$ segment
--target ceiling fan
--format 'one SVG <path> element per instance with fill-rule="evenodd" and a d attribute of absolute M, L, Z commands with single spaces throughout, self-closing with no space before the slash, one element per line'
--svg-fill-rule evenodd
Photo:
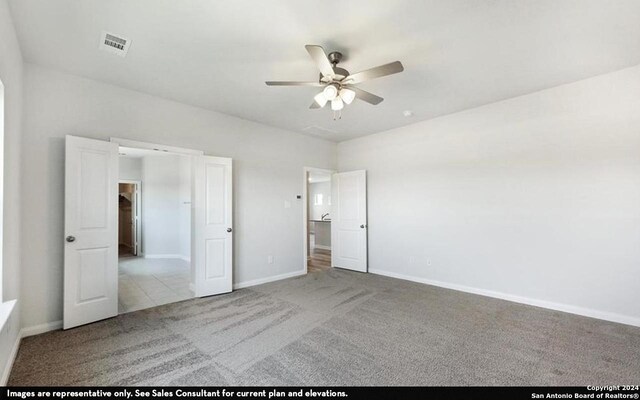
<path fill-rule="evenodd" d="M 337 66 L 342 58 L 341 52 L 332 52 L 327 56 L 323 48 L 317 45 L 306 45 L 305 47 L 320 71 L 319 81 L 315 82 L 285 81 L 270 81 L 264 82 L 269 86 L 305 86 L 320 87 L 324 89 L 314 97 L 314 101 L 309 108 L 314 109 L 322 108 L 330 101 L 332 111 L 339 113 L 343 109 L 345 104 L 350 104 L 356 98 L 371 104 L 376 105 L 383 101 L 383 98 L 358 88 L 353 85 L 372 79 L 398 73 L 404 70 L 401 62 L 397 61 L 352 74 L 348 71 Z M 336 116 L 334 112 L 334 120 Z"/>

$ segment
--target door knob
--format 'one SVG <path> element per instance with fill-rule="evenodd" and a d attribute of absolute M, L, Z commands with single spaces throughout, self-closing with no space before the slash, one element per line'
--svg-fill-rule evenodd
<path fill-rule="evenodd" d="M 359 226 L 361 227 L 360 228 L 364 229 L 364 228 L 367 226 L 363 224 Z"/>
<path fill-rule="evenodd" d="M 227 231 L 228 232 L 232 232 L 232 228 L 227 228 L 226 232 Z"/>
<path fill-rule="evenodd" d="M 70 243 L 75 241 L 76 239 L 75 237 L 70 235 L 71 236 L 67 236 L 66 238 L 66 241 Z"/>

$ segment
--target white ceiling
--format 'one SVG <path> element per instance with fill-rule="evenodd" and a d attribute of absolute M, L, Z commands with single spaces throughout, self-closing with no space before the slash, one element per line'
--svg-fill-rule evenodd
<path fill-rule="evenodd" d="M 524 0 L 354 1 L 244 0 L 222 1 L 198 0 L 10 0 L 14 21 L 26 60 L 90 78 L 298 132 L 313 134 L 338 141 L 373 133 L 627 67 L 640 63 L 640 0 Z M 308 110 L 317 87 L 266 87 L 264 80 L 315 80 L 319 74 L 304 48 L 304 44 L 320 44 L 328 51 L 338 50 L 346 54 L 341 66 L 353 72 L 400 59 L 406 68 L 403 73 L 360 84 L 362 88 L 386 98 L 378 107 L 358 101 L 346 107 L 341 120 L 333 121 L 330 109 Z M 126 59 L 97 49 L 102 29 L 133 40 Z M 413 110 L 414 117 L 403 117 L 403 110 Z M 318 125 L 322 130 L 305 128 Z"/>

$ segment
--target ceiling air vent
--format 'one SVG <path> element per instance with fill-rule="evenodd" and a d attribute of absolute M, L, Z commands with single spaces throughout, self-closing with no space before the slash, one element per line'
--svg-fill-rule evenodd
<path fill-rule="evenodd" d="M 312 125 L 306 127 L 302 129 L 305 133 L 311 134 L 317 136 L 325 136 L 334 135 L 338 133 L 336 131 L 316 125 Z"/>
<path fill-rule="evenodd" d="M 110 33 L 103 31 L 101 36 L 100 47 L 101 49 L 123 57 L 127 54 L 130 44 L 130 40 L 121 36 Z"/>

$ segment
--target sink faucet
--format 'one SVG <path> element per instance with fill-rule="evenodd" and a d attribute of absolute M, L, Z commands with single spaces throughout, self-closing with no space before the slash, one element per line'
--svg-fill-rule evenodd
<path fill-rule="evenodd" d="M 325 220 L 325 218 L 330 214 L 328 213 L 324 213 L 326 214 L 322 214 L 321 219 L 321 220 Z"/>

